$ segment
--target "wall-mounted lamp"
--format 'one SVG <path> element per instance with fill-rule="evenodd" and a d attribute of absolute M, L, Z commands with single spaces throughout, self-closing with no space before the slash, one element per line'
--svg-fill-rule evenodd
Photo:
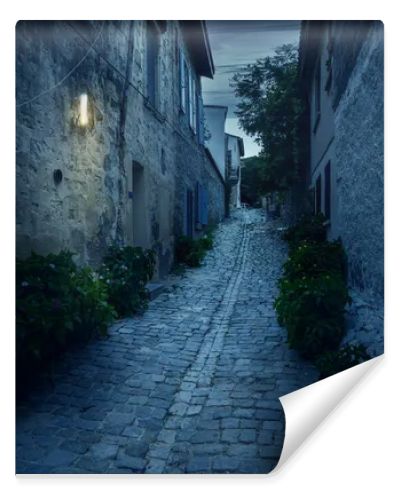
<path fill-rule="evenodd" d="M 80 95 L 79 100 L 79 108 L 78 121 L 78 125 L 81 127 L 87 127 L 89 124 L 89 119 L 88 98 L 88 94 L 84 93 Z"/>
<path fill-rule="evenodd" d="M 93 97 L 88 94 L 85 92 L 81 94 L 75 100 L 73 106 L 73 122 L 74 126 L 80 130 L 81 132 L 85 132 L 89 130 L 94 128 L 95 123 L 102 120 L 102 114 L 95 105 Z"/>

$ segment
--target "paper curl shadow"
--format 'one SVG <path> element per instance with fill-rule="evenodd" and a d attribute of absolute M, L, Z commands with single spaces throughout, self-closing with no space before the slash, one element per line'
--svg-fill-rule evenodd
<path fill-rule="evenodd" d="M 297 450 L 302 444 L 326 418 L 355 387 L 382 360 L 384 355 L 382 355 L 349 369 L 279 398 L 284 411 L 285 425 L 285 435 L 282 452 L 279 461 L 271 473 L 275 474 Z"/>

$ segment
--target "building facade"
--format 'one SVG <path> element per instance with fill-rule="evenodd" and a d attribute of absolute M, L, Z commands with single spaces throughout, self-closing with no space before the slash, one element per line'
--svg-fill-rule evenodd
<path fill-rule="evenodd" d="M 242 138 L 231 134 L 225 134 L 226 149 L 227 153 L 226 162 L 226 177 L 230 187 L 229 202 L 231 208 L 240 208 L 241 206 L 240 186 L 241 182 L 242 157 L 244 156 L 244 144 Z"/>
<path fill-rule="evenodd" d="M 384 279 L 384 212 L 383 153 L 383 26 L 381 22 L 353 21 L 307 21 L 302 23 L 300 46 L 300 74 L 304 85 L 309 114 L 309 186 L 314 191 L 314 212 L 322 212 L 326 217 L 329 239 L 341 238 L 348 257 L 348 276 L 350 285 L 361 290 L 366 290 L 379 301 L 383 299 Z"/>
<path fill-rule="evenodd" d="M 225 126 L 228 108 L 224 106 L 206 105 L 204 108 L 206 123 L 205 122 L 206 140 L 206 146 L 213 158 L 223 178 L 226 179 L 226 151 L 225 130 Z"/>
<path fill-rule="evenodd" d="M 205 23 L 201 21 L 149 21 L 61 22 L 18 22 L 16 30 L 16 63 L 17 149 L 16 153 L 17 231 L 17 255 L 24 257 L 33 251 L 45 254 L 66 249 L 73 251 L 79 262 L 99 263 L 108 245 L 116 243 L 152 248 L 156 251 L 159 276 L 166 275 L 173 261 L 175 237 L 180 234 L 199 235 L 207 224 L 221 220 L 224 215 L 225 182 L 204 145 L 204 118 L 200 77 L 213 78 L 214 68 Z"/>
<path fill-rule="evenodd" d="M 241 159 L 244 155 L 244 144 L 242 138 L 225 132 L 225 126 L 228 108 L 224 106 L 208 105 L 204 107 L 206 122 L 205 126 L 206 134 L 206 147 L 210 154 L 213 158 L 218 169 L 226 184 L 226 213 L 228 214 L 231 208 L 241 208 L 240 185 L 242 161 Z"/>

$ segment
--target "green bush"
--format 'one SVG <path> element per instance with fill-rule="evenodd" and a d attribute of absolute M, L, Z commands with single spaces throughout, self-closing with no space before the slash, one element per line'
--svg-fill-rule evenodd
<path fill-rule="evenodd" d="M 97 275 L 90 267 L 85 267 L 76 272 L 73 278 L 73 285 L 76 296 L 77 304 L 77 311 L 74 331 L 80 340 L 88 339 L 94 334 L 104 336 L 107 332 L 107 328 L 111 322 L 115 319 L 116 313 L 112 305 L 108 304 L 108 292 L 106 284 Z"/>
<path fill-rule="evenodd" d="M 191 267 L 199 267 L 201 264 L 207 252 L 213 248 L 214 242 L 214 237 L 215 225 L 210 225 L 205 228 L 203 236 L 197 239 L 195 239 L 185 236 L 180 236 L 177 240 L 175 247 L 175 259 L 177 264 L 185 264 Z"/>
<path fill-rule="evenodd" d="M 346 256 L 342 244 L 338 241 L 333 242 L 323 242 L 316 244 L 312 244 L 304 242 L 290 252 L 289 257 L 284 266 L 284 278 L 291 280 L 304 277 L 315 277 L 322 274 L 331 273 L 336 273 L 344 277 L 346 273 Z"/>
<path fill-rule="evenodd" d="M 359 343 L 354 345 L 348 344 L 335 351 L 329 351 L 321 355 L 316 361 L 316 365 L 320 372 L 320 379 L 328 377 L 359 364 L 370 359 L 370 357 L 367 352 L 365 346 Z"/>
<path fill-rule="evenodd" d="M 145 287 L 146 283 L 152 278 L 155 266 L 155 256 L 153 250 L 144 250 L 139 247 L 122 247 L 112 246 L 108 250 L 100 270 L 100 274 L 102 281 L 106 284 L 109 298 L 109 303 L 114 307 L 119 317 L 139 312 L 144 310 L 148 302 L 148 293 Z"/>
<path fill-rule="evenodd" d="M 322 213 L 317 215 L 305 215 L 300 218 L 299 222 L 286 230 L 283 234 L 283 238 L 289 245 L 290 249 L 296 249 L 302 242 L 315 243 L 319 243 L 326 240 L 326 229 L 325 225 L 326 219 Z"/>
<path fill-rule="evenodd" d="M 207 251 L 211 250 L 213 247 L 213 237 L 211 232 L 207 232 L 205 235 L 198 240 L 197 240 L 206 252 Z"/>
<path fill-rule="evenodd" d="M 107 294 L 103 283 L 87 268 L 79 270 L 72 259 L 72 253 L 62 252 L 56 255 L 52 254 L 45 256 L 33 254 L 27 259 L 17 259 L 16 266 L 16 343 L 17 379 L 22 379 L 54 358 L 68 347 L 73 342 L 85 340 L 97 334 L 104 334 L 114 315 L 112 307 L 107 304 Z"/>
<path fill-rule="evenodd" d="M 16 261 L 16 352 L 18 365 L 38 365 L 54 355 L 64 349 L 74 328 L 74 321 L 77 315 L 77 303 L 72 282 L 73 275 L 77 270 L 70 253 L 62 252 L 57 255 L 51 254 L 46 257 L 34 254 L 30 258 Z"/>
<path fill-rule="evenodd" d="M 207 251 L 212 248 L 212 239 L 207 236 L 205 236 L 197 240 L 191 238 L 186 236 L 180 236 L 177 240 L 175 248 L 175 256 L 178 263 L 186 264 L 190 267 L 199 267 L 202 263 Z"/>
<path fill-rule="evenodd" d="M 305 358 L 314 359 L 324 351 L 336 349 L 339 345 L 344 335 L 344 310 L 346 305 L 350 300 L 344 280 L 339 274 L 327 274 L 314 277 L 304 277 L 293 280 L 283 279 L 279 283 L 280 293 L 275 302 L 279 323 L 287 328 L 289 346 L 299 351 Z"/>

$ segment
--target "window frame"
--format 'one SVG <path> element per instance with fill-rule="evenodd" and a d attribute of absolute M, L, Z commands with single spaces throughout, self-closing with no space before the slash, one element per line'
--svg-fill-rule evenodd
<path fill-rule="evenodd" d="M 161 41 L 161 32 L 157 25 L 154 21 L 146 21 L 146 92 L 147 102 L 158 111 L 160 102 L 160 66 L 159 61 Z M 152 51 L 151 55 L 152 57 L 150 60 L 150 50 Z M 150 62 L 152 62 L 151 67 Z"/>
<path fill-rule="evenodd" d="M 313 132 L 315 133 L 317 129 L 320 120 L 321 112 L 321 77 L 322 79 L 321 70 L 321 57 L 318 57 L 317 63 L 314 74 L 314 80 L 313 78 L 314 86 L 313 85 L 314 93 L 313 99 L 314 109 L 314 121 Z"/>
<path fill-rule="evenodd" d="M 186 59 L 183 48 L 181 46 L 179 49 L 179 73 L 180 95 L 180 111 L 186 114 L 188 110 L 188 67 Z"/>
<path fill-rule="evenodd" d="M 328 221 L 331 219 L 331 209 L 332 191 L 331 193 L 332 180 L 331 175 L 332 177 L 331 161 L 328 161 L 324 169 L 324 214 Z"/>
<path fill-rule="evenodd" d="M 320 212 L 321 214 L 322 206 L 322 181 L 321 174 L 319 174 L 316 180 L 315 189 L 315 213 L 317 216 Z"/>

